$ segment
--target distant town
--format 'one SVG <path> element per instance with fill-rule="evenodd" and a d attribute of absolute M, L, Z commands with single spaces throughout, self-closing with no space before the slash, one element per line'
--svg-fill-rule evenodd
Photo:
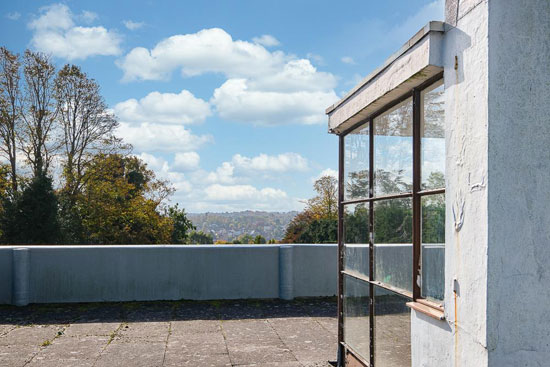
<path fill-rule="evenodd" d="M 276 212 L 254 211 L 249 211 L 218 213 L 190 213 L 186 216 L 191 220 L 197 231 L 201 231 L 213 236 L 214 241 L 226 241 L 230 242 L 244 235 L 255 237 L 259 235 L 263 237 L 268 241 L 272 239 L 279 241 L 284 237 L 285 231 L 288 225 L 298 212 L 294 211 L 286 212 Z"/>

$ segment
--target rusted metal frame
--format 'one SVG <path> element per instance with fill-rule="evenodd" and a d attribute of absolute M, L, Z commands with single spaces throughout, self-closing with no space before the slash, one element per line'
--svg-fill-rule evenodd
<path fill-rule="evenodd" d="M 344 259 L 344 203 L 344 161 L 345 137 L 341 135 L 339 136 L 338 179 L 338 260 L 338 341 L 340 346 L 344 339 L 343 307 L 344 295 L 343 281 Z M 342 365 L 344 356 L 343 350 L 339 346 L 338 353 L 338 363 Z"/>
<path fill-rule="evenodd" d="M 389 284 L 379 281 L 373 280 L 375 281 L 369 281 L 370 284 L 374 286 L 388 290 L 400 295 L 400 296 L 411 299 L 412 301 L 413 293 L 409 291 L 404 289 L 389 285 Z"/>
<path fill-rule="evenodd" d="M 345 354 L 349 353 L 361 364 L 368 367 L 371 366 L 373 365 L 366 361 L 364 357 L 359 354 L 361 353 L 356 352 L 352 347 L 348 345 L 344 342 L 342 344 L 345 350 Z"/>
<path fill-rule="evenodd" d="M 359 199 L 348 200 L 343 202 L 344 205 L 361 203 L 374 201 L 378 201 L 394 199 L 412 197 L 414 193 L 410 192 L 405 192 L 403 193 L 386 195 L 382 196 L 372 197 L 367 198 Z"/>
<path fill-rule="evenodd" d="M 374 314 L 374 287 L 371 282 L 374 278 L 375 271 L 374 236 L 374 203 L 372 199 L 374 196 L 374 118 L 370 118 L 369 123 L 369 198 L 371 199 L 369 202 L 369 249 L 369 301 L 369 336 L 370 366 L 374 366 L 375 346 L 374 333 L 375 335 Z"/>
<path fill-rule="evenodd" d="M 413 202 L 413 227 L 412 236 L 413 244 L 412 248 L 413 252 L 413 272 L 412 276 L 413 284 L 413 301 L 421 297 L 421 288 L 420 284 L 421 278 L 421 196 L 418 194 L 421 190 L 421 93 L 419 89 L 413 89 L 413 177 L 413 194 L 412 198 Z"/>
<path fill-rule="evenodd" d="M 417 193 L 419 196 L 423 196 L 440 194 L 444 194 L 445 192 L 445 188 L 439 188 L 441 189 L 437 189 L 423 190 Z"/>

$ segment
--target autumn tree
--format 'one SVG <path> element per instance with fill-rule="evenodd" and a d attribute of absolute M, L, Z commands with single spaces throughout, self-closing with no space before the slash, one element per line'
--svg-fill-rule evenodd
<path fill-rule="evenodd" d="M 193 224 L 187 217 L 184 208 L 180 209 L 177 204 L 174 206 L 167 207 L 166 214 L 172 221 L 171 243 L 176 244 L 185 244 L 189 237 L 189 232 L 197 229 Z"/>
<path fill-rule="evenodd" d="M 327 175 L 316 180 L 314 184 L 314 190 L 318 193 L 315 197 L 307 201 L 306 210 L 310 211 L 315 219 L 319 219 L 324 218 L 332 220 L 337 219 L 338 207 L 338 182 L 336 178 Z"/>
<path fill-rule="evenodd" d="M 21 115 L 20 110 L 21 95 L 20 86 L 20 64 L 19 57 L 3 47 L 0 47 L 0 152 L 8 161 L 10 169 L 9 173 L 11 184 L 11 192 L 16 193 L 18 189 L 17 172 L 17 138 Z"/>
<path fill-rule="evenodd" d="M 21 148 L 32 168 L 33 174 L 36 177 L 48 172 L 57 144 L 54 139 L 54 134 L 56 118 L 56 107 L 54 91 L 55 68 L 48 57 L 44 54 L 27 50 L 24 55 L 23 62 L 23 72 L 25 83 L 25 90 L 22 115 L 23 119 L 23 127 L 21 137 Z"/>
<path fill-rule="evenodd" d="M 170 243 L 173 226 L 172 218 L 161 215 L 163 201 L 174 191 L 166 182 L 157 180 L 153 172 L 147 169 L 145 164 L 136 157 L 117 154 L 97 154 L 90 163 L 84 185 L 76 203 L 82 219 L 83 233 L 81 238 L 89 243 L 106 244 L 119 244 L 124 243 L 137 244 Z"/>

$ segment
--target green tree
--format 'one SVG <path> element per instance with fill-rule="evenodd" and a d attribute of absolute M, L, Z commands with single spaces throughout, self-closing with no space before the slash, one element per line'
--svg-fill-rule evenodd
<path fill-rule="evenodd" d="M 32 179 L 23 189 L 20 195 L 16 195 L 14 200 L 7 209 L 5 215 L 4 238 L 7 243 L 16 244 L 56 244 L 59 238 L 60 230 L 57 215 L 57 198 L 53 190 L 51 178 L 43 172 Z"/>
<path fill-rule="evenodd" d="M 188 238 L 189 231 L 197 229 L 193 224 L 187 217 L 184 209 L 179 209 L 177 204 L 174 206 L 168 207 L 166 213 L 168 217 L 172 220 L 173 226 L 171 237 L 171 243 L 178 244 L 183 244 L 187 242 Z"/>
<path fill-rule="evenodd" d="M 117 154 L 98 154 L 91 162 L 86 174 L 91 177 L 86 177 L 82 192 L 77 198 L 76 203 L 84 232 L 81 237 L 87 242 L 102 244 L 139 244 L 170 243 L 173 230 L 173 222 L 170 217 L 161 215 L 162 203 L 174 190 L 165 182 L 157 180 L 153 172 L 147 169 L 145 164 L 136 157 Z"/>
<path fill-rule="evenodd" d="M 213 236 L 210 234 L 206 233 L 202 231 L 198 231 L 198 232 L 194 230 L 190 232 L 190 233 L 187 240 L 187 244 L 212 244 L 214 243 Z"/>
<path fill-rule="evenodd" d="M 259 235 L 257 235 L 254 239 L 254 244 L 266 244 L 266 240 L 263 236 Z"/>

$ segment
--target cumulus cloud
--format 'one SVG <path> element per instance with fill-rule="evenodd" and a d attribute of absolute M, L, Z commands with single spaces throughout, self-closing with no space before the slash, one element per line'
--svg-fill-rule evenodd
<path fill-rule="evenodd" d="M 127 142 L 133 145 L 134 149 L 140 152 L 147 151 L 190 151 L 195 150 L 204 144 L 212 142 L 213 138 L 209 135 L 202 135 L 198 136 L 193 134 L 183 126 L 179 125 L 175 125 L 148 123 L 130 124 L 122 121 L 117 130 L 116 134 Z"/>
<path fill-rule="evenodd" d="M 269 51 L 264 47 L 268 42 L 273 46 L 276 39 L 267 35 L 254 39 L 254 42 L 235 40 L 222 28 L 205 29 L 193 34 L 175 35 L 163 40 L 151 49 L 136 47 L 116 63 L 124 71 L 123 80 L 168 80 L 174 70 L 179 70 L 184 77 L 195 76 L 207 73 L 219 73 L 229 78 L 215 92 L 210 101 L 219 115 L 224 118 L 261 125 L 275 125 L 292 123 L 309 124 L 325 122 L 324 109 L 338 99 L 334 89 L 337 81 L 334 75 L 319 71 L 312 65 L 310 59 L 300 59 L 280 51 Z"/>
<path fill-rule="evenodd" d="M 234 155 L 232 159 L 232 164 L 236 167 L 244 170 L 261 171 L 286 172 L 287 171 L 304 171 L 308 169 L 308 161 L 299 154 L 295 153 L 285 153 L 274 156 L 272 156 L 265 154 L 261 154 L 255 157 L 250 158 L 239 154 Z"/>
<path fill-rule="evenodd" d="M 126 20 L 122 22 L 126 28 L 130 30 L 136 30 L 143 27 L 145 23 L 141 22 L 135 22 L 131 20 Z"/>
<path fill-rule="evenodd" d="M 98 18 L 98 15 L 95 13 L 90 11 L 86 11 L 86 10 L 81 13 L 80 17 L 83 21 L 87 23 L 91 23 L 92 22 Z"/>
<path fill-rule="evenodd" d="M 135 123 L 140 122 L 145 122 L 161 124 L 190 124 L 204 121 L 211 113 L 209 103 L 199 98 L 197 98 L 190 92 L 186 90 L 182 90 L 179 94 L 169 93 L 152 92 L 139 100 L 135 99 L 129 99 L 115 105 L 114 112 L 122 121 Z"/>
<path fill-rule="evenodd" d="M 214 184 L 205 188 L 206 200 L 223 201 L 251 200 L 260 201 L 270 201 L 274 200 L 285 199 L 287 196 L 286 192 L 279 189 L 269 188 L 258 189 L 250 185 L 226 185 Z"/>
<path fill-rule="evenodd" d="M 191 192 L 193 187 L 191 183 L 188 181 L 183 173 L 175 171 L 172 168 L 164 158 L 155 156 L 151 154 L 144 152 L 136 156 L 146 163 L 148 168 L 154 171 L 158 179 L 168 180 L 174 189 L 180 194 L 186 194 Z"/>
<path fill-rule="evenodd" d="M 353 58 L 348 56 L 345 56 L 341 58 L 341 60 L 343 63 L 352 65 L 356 63 L 355 62 Z"/>
<path fill-rule="evenodd" d="M 4 16 L 7 18 L 14 21 L 18 20 L 21 16 L 22 15 L 18 12 L 11 12 L 9 13 L 8 13 Z"/>
<path fill-rule="evenodd" d="M 280 45 L 280 43 L 276 38 L 271 35 L 266 34 L 259 37 L 255 37 L 253 38 L 253 42 L 262 45 L 266 47 L 271 47 Z"/>
<path fill-rule="evenodd" d="M 330 176 L 336 178 L 338 178 L 338 171 L 330 168 L 328 168 L 323 170 L 316 176 L 311 178 L 311 182 L 314 183 L 314 182 L 322 177 L 326 176 Z"/>
<path fill-rule="evenodd" d="M 115 32 L 107 29 L 101 26 L 89 27 L 78 26 L 74 23 L 77 18 L 65 4 L 54 4 L 40 9 L 39 16 L 30 22 L 28 26 L 32 30 L 33 34 L 31 41 L 31 45 L 36 50 L 52 54 L 57 57 L 64 58 L 69 60 L 82 59 L 97 55 L 118 55 L 121 51 L 119 46 L 121 41 L 120 36 Z M 89 21 L 95 19 L 95 14 L 90 12 L 84 12 L 81 17 L 85 20 Z"/>
<path fill-rule="evenodd" d="M 173 165 L 175 169 L 182 170 L 189 170 L 198 169 L 200 161 L 200 157 L 198 153 L 192 151 L 190 152 L 176 153 L 174 157 L 174 161 Z"/>
<path fill-rule="evenodd" d="M 235 121 L 248 122 L 258 125 L 278 125 L 295 123 L 304 124 L 314 124 L 326 122 L 326 117 L 324 113 L 325 108 L 333 103 L 338 98 L 334 91 L 325 92 L 321 91 L 315 92 L 302 91 L 290 92 L 276 92 L 250 89 L 246 79 L 230 79 L 214 91 L 214 95 L 211 102 L 215 107 L 218 114 L 223 118 Z"/>

